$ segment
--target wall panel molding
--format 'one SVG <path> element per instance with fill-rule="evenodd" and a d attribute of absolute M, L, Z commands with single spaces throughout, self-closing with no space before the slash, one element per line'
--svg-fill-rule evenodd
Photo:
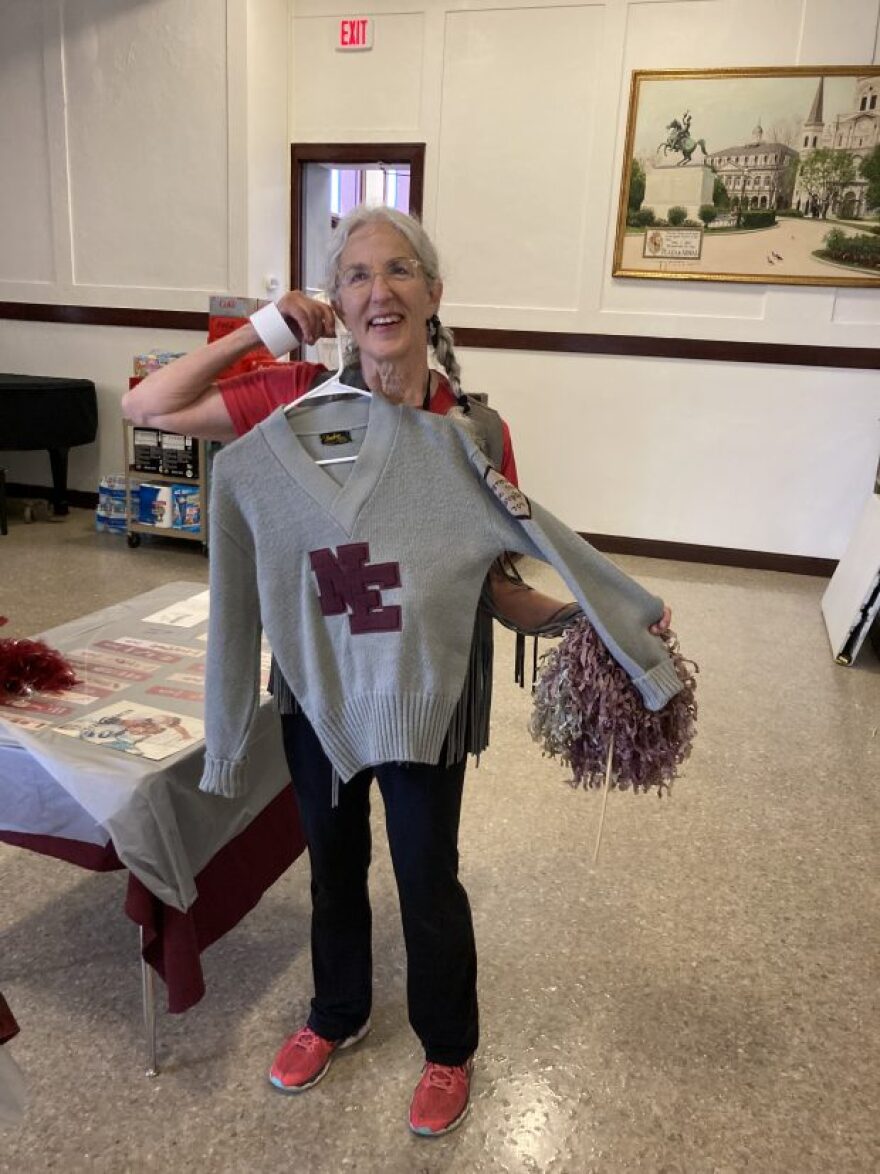
<path fill-rule="evenodd" d="M 666 559 L 676 561 L 782 572 L 830 578 L 837 565 L 837 560 L 795 555 L 645 539 L 581 532 L 581 536 L 603 553 Z M 10 498 L 51 498 L 52 491 L 50 486 L 9 482 L 6 492 Z M 76 508 L 95 509 L 98 503 L 98 494 L 88 491 L 68 490 L 68 503 Z"/>
<path fill-rule="evenodd" d="M 880 348 L 821 346 L 650 336 L 640 335 L 460 328 L 455 330 L 456 344 L 464 347 L 505 350 L 607 355 L 794 366 L 872 369 L 880 368 Z"/>
<path fill-rule="evenodd" d="M 16 12 L 3 47 L 12 93 L 6 94 L 2 138 L 12 186 L 3 205 L 4 243 L 0 298 L 153 306 L 204 305 L 209 293 L 245 292 L 247 277 L 247 231 L 248 177 L 246 19 L 249 0 L 170 0 L 164 5 L 106 5 L 103 0 L 45 0 L 31 4 L 7 5 Z M 287 138 L 285 109 L 279 149 Z"/>
<path fill-rule="evenodd" d="M 192 311 L 91 306 L 4 301 L 0 303 L 0 319 L 75 325 L 157 328 L 207 332 L 208 314 L 202 311 Z"/>
<path fill-rule="evenodd" d="M 667 559 L 677 561 L 799 574 L 830 578 L 836 568 L 838 560 L 798 555 L 667 541 L 632 538 L 622 536 L 581 532 L 581 536 L 603 553 Z"/>
<path fill-rule="evenodd" d="M 466 328 L 453 328 L 457 346 L 477 349 L 676 359 L 681 360 L 845 369 L 880 369 L 880 348 L 795 345 L 634 335 Z M 208 316 L 206 312 L 192 311 L 46 304 L 27 302 L 0 301 L 0 319 L 82 325 L 132 327 L 207 332 Z"/>

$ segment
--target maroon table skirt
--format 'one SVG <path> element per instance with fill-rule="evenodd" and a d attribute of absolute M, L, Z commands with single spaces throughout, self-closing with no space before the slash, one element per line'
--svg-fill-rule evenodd
<path fill-rule="evenodd" d="M 143 958 L 163 977 L 167 988 L 168 1010 L 172 1013 L 181 1013 L 198 1003 L 206 992 L 199 954 L 235 926 L 258 902 L 263 894 L 284 872 L 306 847 L 292 786 L 287 786 L 241 833 L 219 851 L 195 878 L 198 897 L 185 913 L 163 903 L 134 876 L 129 874 L 124 912 L 144 930 Z M 58 837 L 42 836 L 0 830 L 1 841 L 73 863 L 93 871 L 109 871 L 123 868 L 111 843 L 103 847 Z"/>
<path fill-rule="evenodd" d="M 19 1029 L 12 1012 L 2 994 L 0 992 L 0 1045 L 6 1043 L 18 1033 Z"/>

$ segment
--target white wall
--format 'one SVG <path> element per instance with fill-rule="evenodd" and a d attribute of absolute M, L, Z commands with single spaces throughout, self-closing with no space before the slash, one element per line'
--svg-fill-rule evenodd
<path fill-rule="evenodd" d="M 398 0 L 372 0 L 376 39 L 371 53 L 339 54 L 332 48 L 336 19 L 350 10 L 323 0 L 296 0 L 291 126 L 296 141 L 426 141 L 425 222 L 439 244 L 447 278 L 442 316 L 453 326 L 572 331 L 845 346 L 876 346 L 880 321 L 878 291 L 624 280 L 610 278 L 631 69 L 785 64 L 858 64 L 877 59 L 878 0 L 622 0 L 577 4 L 535 0 L 421 0 L 401 12 Z M 825 557 L 839 556 L 873 479 L 880 443 L 880 380 L 875 372 L 462 350 L 465 386 L 487 392 L 512 425 L 522 480 L 526 489 L 580 530 Z"/>
<path fill-rule="evenodd" d="M 61 377 L 89 378 L 95 383 L 98 402 L 99 424 L 96 442 L 92 445 L 73 447 L 69 455 L 68 485 L 71 489 L 96 493 L 101 475 L 124 472 L 122 425 L 119 400 L 128 383 L 132 355 L 153 349 L 188 351 L 204 342 L 204 335 L 189 332 L 39 323 L 4 322 L 0 319 L 0 366 L 1 370 Z M 6 467 L 8 481 L 41 486 L 51 486 L 49 458 L 45 451 L 0 453 L 0 462 Z"/>
<path fill-rule="evenodd" d="M 423 141 L 427 143 L 425 217 L 446 265 L 445 319 L 454 326 L 599 332 L 847 346 L 876 346 L 880 299 L 875 291 L 618 280 L 609 277 L 631 69 L 772 64 L 857 64 L 876 59 L 880 0 L 618 0 L 573 4 L 535 0 L 372 0 L 376 46 L 368 53 L 340 54 L 332 50 L 336 18 L 357 12 L 333 0 L 194 0 L 0 0 L 0 300 L 204 310 L 210 292 L 263 294 L 265 277 L 287 273 L 289 141 Z M 824 557 L 839 556 L 873 478 L 880 436 L 880 380 L 871 372 L 469 350 L 462 353 L 466 387 L 486 391 L 511 422 L 524 486 L 578 529 Z M 121 469 L 117 403 L 138 349 L 191 349 L 200 337 L 177 332 L 0 322 L 0 369 L 94 378 L 101 406 L 99 444 L 71 453 L 71 487 L 95 491 L 100 474 Z M 13 453 L 2 455 L 12 480 L 49 483 L 45 455 Z"/>
<path fill-rule="evenodd" d="M 226 36 L 236 8 L 208 0 L 78 0 L 75 4 L 46 0 L 26 4 L 0 0 L 0 125 L 4 181 L 0 189 L 0 299 L 202 309 L 207 293 L 226 289 L 241 278 L 245 208 L 241 196 L 245 162 L 241 115 L 242 95 L 232 82 L 244 69 L 243 38 Z M 38 264 L 28 260 L 36 247 Z"/>
<path fill-rule="evenodd" d="M 265 294 L 265 278 L 274 274 L 284 283 L 288 264 L 288 109 L 289 13 L 287 0 L 28 0 L 0 1 L 0 300 L 82 305 L 207 311 L 210 293 Z M 71 450 L 69 486 L 95 493 L 101 474 L 123 470 L 119 398 L 127 386 L 134 354 L 152 348 L 187 351 L 205 339 L 187 332 L 22 323 L 0 319 L 0 370 L 94 379 L 100 400 L 98 444 Z M 10 480 L 45 485 L 51 483 L 46 453 L 1 453 Z"/>

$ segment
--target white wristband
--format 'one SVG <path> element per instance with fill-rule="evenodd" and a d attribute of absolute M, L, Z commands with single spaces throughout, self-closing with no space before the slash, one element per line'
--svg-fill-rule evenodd
<path fill-rule="evenodd" d="M 299 345 L 299 341 L 274 303 L 269 303 L 250 316 L 250 320 L 262 342 L 271 353 L 276 358 L 288 353 L 295 347 Z"/>

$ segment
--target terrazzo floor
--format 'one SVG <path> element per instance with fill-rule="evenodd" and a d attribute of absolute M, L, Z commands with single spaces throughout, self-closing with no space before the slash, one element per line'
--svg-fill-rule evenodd
<path fill-rule="evenodd" d="M 144 1077 L 136 928 L 123 915 L 124 874 L 96 874 L 0 844 L 0 984 L 22 1028 L 9 1047 L 31 1085 L 25 1123 L 0 1131 L 0 1172 L 196 1172 L 519 1172 L 701 1174 L 842 1174 L 880 1169 L 877 1103 L 878 789 L 880 782 L 880 663 L 869 648 L 851 670 L 833 664 L 819 608 L 821 578 L 619 557 L 620 565 L 670 602 L 684 653 L 698 662 L 700 718 L 696 748 L 670 800 L 612 794 L 598 864 L 591 863 L 599 797 L 566 787 L 564 769 L 542 757 L 528 735 L 529 695 L 512 685 L 513 638 L 498 631 L 492 749 L 468 775 L 461 833 L 462 876 L 471 896 L 479 949 L 482 1035 L 470 1117 L 458 1132 L 437 1140 L 415 1139 L 406 1128 L 407 1103 L 420 1070 L 420 1052 L 406 1020 L 403 945 L 378 796 L 374 800 L 375 1007 L 371 1037 L 339 1058 L 320 1087 L 292 1099 L 273 1093 L 265 1074 L 278 1043 L 305 1018 L 310 994 L 307 868 L 298 861 L 239 926 L 202 957 L 209 993 L 185 1016 L 160 1015 L 160 1077 Z M 66 521 L 26 524 L 14 516 L 0 546 L 0 612 L 11 618 L 4 635 L 31 634 L 168 581 L 207 578 L 207 562 L 195 548 L 169 542 L 129 550 L 122 539 L 93 533 L 91 514 L 75 509 Z M 551 573 L 535 566 L 529 580 L 553 591 Z"/>

